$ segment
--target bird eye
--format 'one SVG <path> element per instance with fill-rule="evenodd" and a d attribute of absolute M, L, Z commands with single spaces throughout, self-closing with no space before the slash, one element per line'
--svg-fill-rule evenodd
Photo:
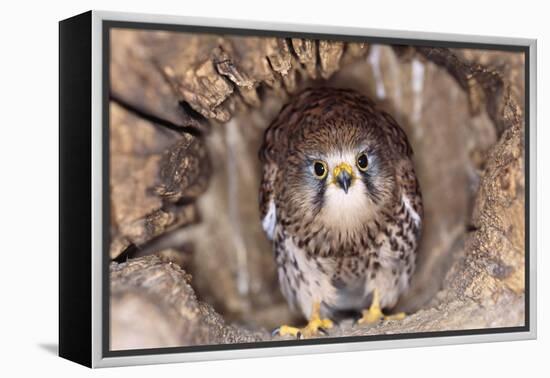
<path fill-rule="evenodd" d="M 313 165 L 313 169 L 315 174 L 318 179 L 323 179 L 327 176 L 328 172 L 327 164 L 325 162 L 317 160 L 318 161 L 315 161 Z"/>
<path fill-rule="evenodd" d="M 367 170 L 368 166 L 368 159 L 366 154 L 364 153 L 362 153 L 358 155 L 356 161 L 357 167 L 363 172 Z"/>

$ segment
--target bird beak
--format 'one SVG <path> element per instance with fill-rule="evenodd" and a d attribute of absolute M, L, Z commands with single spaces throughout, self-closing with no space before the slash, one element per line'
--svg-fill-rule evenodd
<path fill-rule="evenodd" d="M 333 173 L 334 180 L 345 192 L 347 195 L 348 190 L 351 185 L 353 177 L 353 173 L 352 169 L 350 165 L 346 163 L 342 163 L 334 168 Z"/>

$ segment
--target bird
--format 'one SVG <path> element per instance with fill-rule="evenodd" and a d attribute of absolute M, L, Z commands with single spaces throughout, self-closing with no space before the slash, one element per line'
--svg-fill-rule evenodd
<path fill-rule="evenodd" d="M 387 314 L 408 289 L 415 269 L 417 252 L 422 233 L 423 207 L 421 191 L 412 160 L 413 152 L 405 132 L 387 112 L 380 110 L 370 98 L 352 89 L 322 87 L 305 89 L 289 100 L 265 131 L 259 154 L 261 165 L 261 182 L 259 192 L 259 204 L 262 228 L 271 242 L 281 291 L 291 309 L 302 314 L 308 322 L 304 327 L 281 325 L 273 334 L 302 338 L 315 337 L 325 333 L 339 321 L 350 316 L 360 325 L 404 318 L 404 313 Z"/>

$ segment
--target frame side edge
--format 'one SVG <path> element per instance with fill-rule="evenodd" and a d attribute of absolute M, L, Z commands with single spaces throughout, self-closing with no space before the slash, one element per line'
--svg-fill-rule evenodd
<path fill-rule="evenodd" d="M 90 175 L 91 163 L 91 11 L 59 22 L 59 356 L 91 368 L 91 271 L 90 262 L 91 206 Z"/>
<path fill-rule="evenodd" d="M 529 42 L 529 77 L 527 78 L 529 82 L 529 104 L 525 106 L 529 108 L 529 124 L 525 126 L 529 128 L 529 173 L 529 197 L 530 201 L 528 206 L 529 216 L 529 264 L 528 268 L 530 273 L 529 291 L 530 317 L 530 335 L 532 339 L 537 339 L 537 261 L 539 225 L 537 208 L 538 202 L 538 189 L 537 168 L 538 160 L 537 156 L 538 152 L 537 139 L 537 75 L 537 40 L 532 38 Z"/>

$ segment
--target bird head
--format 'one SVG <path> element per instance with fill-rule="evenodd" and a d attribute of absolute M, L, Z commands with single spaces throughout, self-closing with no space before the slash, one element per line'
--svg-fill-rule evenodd
<path fill-rule="evenodd" d="M 308 104 L 303 112 L 298 109 L 292 109 L 293 113 L 289 114 L 288 121 L 296 124 L 294 132 L 288 142 L 288 153 L 281 165 L 288 199 L 292 202 L 292 208 L 321 222 L 323 227 L 330 227 L 351 230 L 364 225 L 379 216 L 381 209 L 389 204 L 395 191 L 394 151 L 376 117 L 368 112 L 368 107 L 355 98 L 348 98 L 338 93 L 337 97 L 328 95 L 321 99 L 316 107 Z"/>
<path fill-rule="evenodd" d="M 339 232 L 330 235 L 357 233 L 375 220 L 382 218 L 385 210 L 394 205 L 397 192 L 396 172 L 402 161 L 406 160 L 412 152 L 405 136 L 389 115 L 376 109 L 375 104 L 363 95 L 352 90 L 329 88 L 310 88 L 298 94 L 283 107 L 266 132 L 264 144 L 261 150 L 261 159 L 277 169 L 273 171 L 277 176 L 275 190 L 280 213 L 284 213 L 285 221 L 298 232 L 305 227 L 315 231 L 333 228 Z"/>
<path fill-rule="evenodd" d="M 290 198 L 300 205 L 302 211 L 309 214 L 324 227 L 350 231 L 360 228 L 378 216 L 380 209 L 388 203 L 394 188 L 394 175 L 393 170 L 384 152 L 375 142 L 364 135 L 355 140 L 344 143 L 335 142 L 331 144 L 323 143 L 323 137 L 312 135 L 308 142 L 308 148 L 304 148 L 304 154 L 295 154 L 296 165 L 287 167 L 290 173 L 289 177 L 288 188 L 291 194 Z"/>

